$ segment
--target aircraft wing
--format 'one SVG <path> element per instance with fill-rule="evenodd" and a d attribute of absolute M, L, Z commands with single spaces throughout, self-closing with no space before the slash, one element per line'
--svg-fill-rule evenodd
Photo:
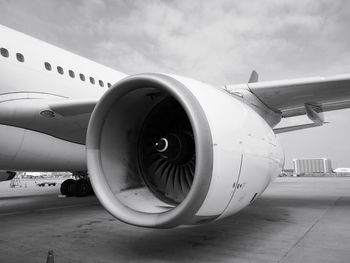
<path fill-rule="evenodd" d="M 266 105 L 272 109 L 282 113 L 282 117 L 289 117 L 313 113 L 309 111 L 314 111 L 314 117 L 324 111 L 328 111 L 342 109 L 350 107 L 350 74 L 340 75 L 332 77 L 323 77 L 309 78 L 286 80 L 266 82 L 251 82 L 247 84 L 252 93 L 253 93 Z"/>
<path fill-rule="evenodd" d="M 49 107 L 55 112 L 61 115 L 66 117 L 71 116 L 83 114 L 91 114 L 98 101 L 98 99 L 86 99 L 76 100 L 70 99 L 68 100 L 62 100 L 54 102 L 49 103 Z"/>
<path fill-rule="evenodd" d="M 87 127 L 91 114 L 99 99 L 62 99 L 58 100 L 40 99 L 17 99 L 19 100 L 7 101 L 0 103 L 0 118 L 1 124 L 14 126 L 40 132 L 68 141 L 81 144 L 85 144 Z"/>
<path fill-rule="evenodd" d="M 306 114 L 314 122 L 311 124 L 304 124 L 288 127 L 276 128 L 274 133 L 280 133 L 320 126 L 325 122 L 321 112 L 347 108 L 350 108 L 350 74 L 324 78 L 323 77 L 263 82 L 257 82 L 257 75 L 252 77 L 248 84 L 249 89 L 266 105 L 278 112 L 282 112 L 282 117 L 289 117 Z M 1 124 L 10 125 L 40 132 L 75 143 L 85 144 L 87 127 L 93 110 L 99 99 L 62 99 L 58 100 L 40 99 L 13 100 L 0 103 L 0 116 Z"/>

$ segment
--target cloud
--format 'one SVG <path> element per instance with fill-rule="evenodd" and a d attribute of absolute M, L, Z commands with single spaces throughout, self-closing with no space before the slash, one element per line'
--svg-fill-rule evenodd
<path fill-rule="evenodd" d="M 251 69 L 257 69 L 263 78 L 268 79 L 303 76 L 307 74 L 330 74 L 349 71 L 348 65 L 350 54 L 348 48 L 350 38 L 346 28 L 350 21 L 350 4 L 345 1 L 330 2 L 326 1 L 284 1 L 270 0 L 262 2 L 257 0 L 253 1 L 163 1 L 157 0 L 133 2 L 129 1 L 94 0 L 84 1 L 37 1 L 0 1 L 0 19 L 9 24 L 15 24 L 16 28 L 31 33 L 40 38 L 54 43 L 126 72 L 132 73 L 151 71 L 172 72 L 214 83 L 242 82 L 246 80 Z M 27 20 L 28 24 L 23 24 L 22 20 Z"/>
<path fill-rule="evenodd" d="M 169 71 L 194 77 L 208 82 L 219 83 L 237 82 L 244 81 L 252 68 L 258 69 L 266 79 L 271 79 L 289 76 L 304 76 L 306 71 L 310 74 L 332 73 L 341 68 L 341 72 L 346 69 L 344 58 L 350 57 L 346 43 L 349 43 L 347 28 L 349 6 L 344 7 L 339 4 L 311 1 L 296 2 L 265 1 L 263 5 L 258 1 L 251 1 L 247 2 L 237 1 L 194 2 L 190 4 L 186 1 L 144 1 L 128 10 L 123 9 L 123 14 L 118 13 L 113 16 L 107 24 L 109 41 L 116 44 L 116 50 L 122 46 L 127 46 L 123 50 L 128 50 L 133 54 L 143 54 L 138 56 L 141 60 L 132 67 L 128 62 L 124 62 L 117 57 L 112 57 L 108 63 L 112 63 L 115 58 L 117 66 L 127 64 L 129 72 L 133 73 L 152 70 L 159 71 Z M 334 41 L 340 38 L 344 41 Z"/>

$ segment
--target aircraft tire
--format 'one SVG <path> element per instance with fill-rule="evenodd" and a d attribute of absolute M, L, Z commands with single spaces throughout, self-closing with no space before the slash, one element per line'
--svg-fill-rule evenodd
<path fill-rule="evenodd" d="M 91 186 L 88 180 L 84 179 L 79 179 L 76 183 L 75 188 L 76 186 L 76 196 L 80 197 L 84 197 L 90 195 L 92 190 Z"/>
<path fill-rule="evenodd" d="M 76 181 L 72 179 L 67 179 L 61 184 L 60 191 L 62 195 L 71 196 L 75 196 L 76 192 Z"/>

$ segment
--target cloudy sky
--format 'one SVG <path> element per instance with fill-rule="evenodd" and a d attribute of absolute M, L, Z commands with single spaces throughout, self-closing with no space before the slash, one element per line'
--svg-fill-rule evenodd
<path fill-rule="evenodd" d="M 104 64 L 129 74 L 156 71 L 180 74 L 214 84 L 222 84 L 246 82 L 252 69 L 259 71 L 261 80 L 268 80 L 314 76 L 326 76 L 350 72 L 350 1 L 312 0 L 295 1 L 269 0 L 238 1 L 228 0 L 202 1 L 170 0 L 166 1 L 154 0 L 135 1 L 109 0 L 30 0 L 0 0 L 0 23 Z M 348 135 L 350 128 L 350 110 L 326 113 L 326 120 L 332 122 L 325 127 L 317 128 L 285 134 L 279 136 L 285 149 L 287 167 L 291 167 L 291 158 L 296 157 L 328 157 L 332 159 L 334 167 L 350 167 L 350 141 Z"/>

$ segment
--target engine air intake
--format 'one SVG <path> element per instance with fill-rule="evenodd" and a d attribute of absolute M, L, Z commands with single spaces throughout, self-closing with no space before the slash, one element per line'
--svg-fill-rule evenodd
<path fill-rule="evenodd" d="M 147 117 L 142 128 L 139 144 L 139 164 L 141 172 L 145 182 L 153 193 L 164 202 L 171 204 L 177 204 L 181 203 L 189 192 L 192 184 L 195 171 L 195 147 L 193 133 L 189 119 L 179 103 L 172 99 L 166 99 L 155 106 Z"/>
<path fill-rule="evenodd" d="M 206 198 L 211 181 L 213 165 L 213 146 L 209 124 L 202 106 L 190 90 L 180 82 L 170 76 L 159 74 L 141 74 L 128 77 L 117 83 L 105 93 L 95 108 L 90 120 L 87 135 L 87 164 L 94 191 L 104 207 L 113 215 L 119 219 L 130 224 L 149 227 L 167 228 L 196 221 L 196 215 Z"/>

